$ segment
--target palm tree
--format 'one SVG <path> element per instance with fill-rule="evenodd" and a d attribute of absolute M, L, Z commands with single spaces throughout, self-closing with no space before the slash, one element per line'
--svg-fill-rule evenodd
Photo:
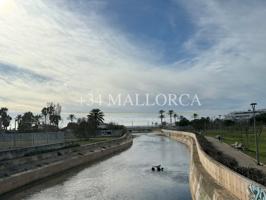
<path fill-rule="evenodd" d="M 12 116 L 11 118 L 8 114 L 3 120 L 3 126 L 6 131 L 8 127 L 9 126 L 12 119 Z"/>
<path fill-rule="evenodd" d="M 94 126 L 96 130 L 97 128 L 100 124 L 104 122 L 104 113 L 99 109 L 93 109 L 89 112 L 91 113 L 87 116 L 88 118 L 88 122 L 91 122 Z"/>
<path fill-rule="evenodd" d="M 46 125 L 47 121 L 48 110 L 47 107 L 44 107 L 41 111 L 42 115 L 44 116 L 45 120 L 44 124 Z"/>
<path fill-rule="evenodd" d="M 174 112 L 173 110 L 169 110 L 168 113 L 168 114 L 170 117 L 170 124 L 172 124 L 172 116 Z"/>
<path fill-rule="evenodd" d="M 47 103 L 47 113 L 49 116 L 49 120 L 50 126 L 54 117 L 53 116 L 55 113 L 55 107 L 54 103 L 50 102 L 51 103 Z"/>
<path fill-rule="evenodd" d="M 16 117 L 15 119 L 15 123 L 14 126 L 15 124 L 14 130 L 16 131 L 17 119 Z"/>
<path fill-rule="evenodd" d="M 2 116 L 4 112 L 5 114 L 8 110 L 8 108 L 4 107 L 3 106 L 0 110 L 0 115 Z"/>
<path fill-rule="evenodd" d="M 50 116 L 50 123 L 51 123 L 58 127 L 59 125 L 59 121 L 61 120 L 61 116 L 59 115 L 54 114 Z"/>
<path fill-rule="evenodd" d="M 0 110 L 0 130 L 1 130 L 3 126 L 4 130 L 7 130 L 7 128 L 10 124 L 10 121 L 13 119 L 8 115 L 7 111 L 8 113 L 8 108 L 4 107 L 3 106 Z"/>
<path fill-rule="evenodd" d="M 199 116 L 197 115 L 199 114 L 195 113 L 193 115 L 194 120 Z"/>
<path fill-rule="evenodd" d="M 76 118 L 74 114 L 70 114 L 68 117 L 68 119 L 70 120 L 71 124 Z"/>
<path fill-rule="evenodd" d="M 163 125 L 163 118 L 165 117 L 164 114 L 165 111 L 164 110 L 160 110 L 159 113 L 159 117 L 161 120 L 161 125 Z"/>
<path fill-rule="evenodd" d="M 21 114 L 20 114 L 16 116 L 15 120 L 15 131 L 17 128 L 16 127 L 19 126 L 20 122 L 21 122 L 22 116 Z"/>
<path fill-rule="evenodd" d="M 3 125 L 4 118 L 5 118 L 7 114 L 8 108 L 4 107 L 3 106 L 0 110 L 0 131 L 2 129 Z"/>
<path fill-rule="evenodd" d="M 178 116 L 175 112 L 173 116 L 176 124 L 177 121 L 177 118 Z"/>

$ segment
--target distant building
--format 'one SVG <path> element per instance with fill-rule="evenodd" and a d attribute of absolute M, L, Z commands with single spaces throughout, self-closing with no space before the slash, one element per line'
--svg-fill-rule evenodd
<path fill-rule="evenodd" d="M 251 119 L 253 116 L 253 111 L 249 110 L 247 111 L 240 111 L 232 112 L 226 115 L 225 114 L 225 118 L 226 120 L 239 121 L 243 121 Z M 255 111 L 255 115 L 259 115 L 260 114 L 266 113 L 266 109 L 259 109 Z"/>
<path fill-rule="evenodd" d="M 116 137 L 121 136 L 123 135 L 123 131 L 122 129 L 118 129 L 110 128 L 110 125 L 106 124 L 101 124 L 98 127 L 97 131 L 96 129 L 96 135 L 101 136 L 114 136 Z"/>
<path fill-rule="evenodd" d="M 116 137 L 124 135 L 123 134 L 123 130 L 119 129 L 98 129 L 97 131 L 96 129 L 96 134 L 99 136 L 112 136 Z"/>

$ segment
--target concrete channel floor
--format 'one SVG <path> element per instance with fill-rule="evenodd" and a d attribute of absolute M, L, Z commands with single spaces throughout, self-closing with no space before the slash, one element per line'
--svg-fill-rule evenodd
<path fill-rule="evenodd" d="M 239 150 L 236 149 L 225 143 L 221 142 L 217 139 L 212 137 L 206 137 L 208 141 L 212 143 L 212 144 L 216 149 L 233 158 L 238 162 L 239 166 L 246 167 L 254 168 L 258 169 L 262 171 L 266 174 L 266 166 L 258 166 L 255 159 L 245 154 Z"/>

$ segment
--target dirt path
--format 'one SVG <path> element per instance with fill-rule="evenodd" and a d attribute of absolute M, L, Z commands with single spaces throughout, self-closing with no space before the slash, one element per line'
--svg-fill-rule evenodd
<path fill-rule="evenodd" d="M 211 142 L 216 149 L 224 153 L 224 154 L 234 158 L 238 163 L 240 166 L 245 167 L 249 167 L 256 168 L 262 170 L 266 175 L 266 166 L 258 166 L 256 162 L 256 160 L 249 156 L 225 143 L 221 142 L 218 141 L 218 139 L 211 137 L 206 137 L 209 142 Z"/>

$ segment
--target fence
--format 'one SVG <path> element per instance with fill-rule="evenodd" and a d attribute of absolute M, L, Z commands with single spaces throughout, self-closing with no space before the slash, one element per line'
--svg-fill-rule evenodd
<path fill-rule="evenodd" d="M 34 132 L 30 133 L 0 133 L 0 150 L 12 149 L 17 148 L 29 147 L 36 146 L 51 144 L 67 142 L 68 141 L 72 141 L 77 139 L 73 133 L 69 132 Z"/>

